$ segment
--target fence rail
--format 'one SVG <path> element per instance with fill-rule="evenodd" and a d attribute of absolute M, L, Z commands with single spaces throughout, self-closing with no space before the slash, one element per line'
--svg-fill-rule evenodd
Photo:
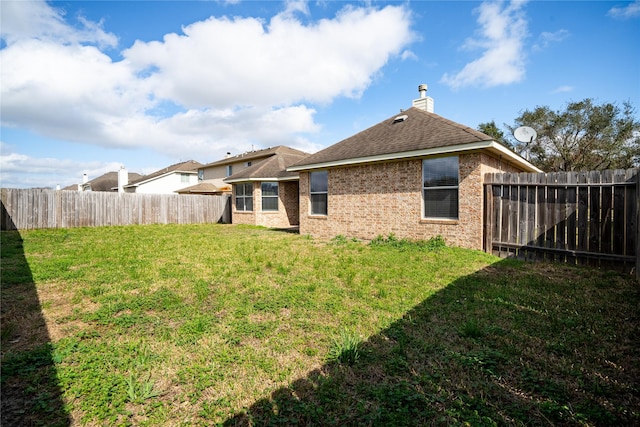
<path fill-rule="evenodd" d="M 230 199 L 228 195 L 205 196 L 197 195 L 162 195 L 97 192 L 62 191 L 35 189 L 10 189 L 2 188 L 0 192 L 2 208 L 0 212 L 0 230 L 87 227 L 98 226 L 148 224 L 174 224 L 231 222 Z"/>
<path fill-rule="evenodd" d="M 552 173 L 485 174 L 485 250 L 502 257 L 512 256 L 528 260 L 546 260 L 619 268 L 629 271 L 635 269 L 638 277 L 639 214 L 640 194 L 638 182 L 640 176 L 637 169 L 583 172 Z"/>

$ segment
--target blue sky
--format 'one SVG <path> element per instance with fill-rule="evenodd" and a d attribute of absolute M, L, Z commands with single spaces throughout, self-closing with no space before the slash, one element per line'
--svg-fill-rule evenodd
<path fill-rule="evenodd" d="M 2 187 L 62 187 L 79 182 L 85 172 L 90 179 L 125 166 L 129 171 L 145 174 L 180 161 L 193 159 L 206 164 L 224 156 L 282 144 L 313 153 L 410 107 L 420 83 L 427 83 L 437 114 L 475 128 L 481 123 L 511 124 L 521 111 L 543 105 L 560 110 L 569 102 L 591 97 L 598 102 L 630 103 L 640 109 L 640 1 L 532 1 L 528 2 L 434 1 L 379 2 L 297 1 L 1 1 L 0 67 L 1 147 L 0 178 Z"/>

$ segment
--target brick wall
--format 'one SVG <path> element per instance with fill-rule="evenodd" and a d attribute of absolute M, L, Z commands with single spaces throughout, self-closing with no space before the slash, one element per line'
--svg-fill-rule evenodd
<path fill-rule="evenodd" d="M 244 224 L 257 225 L 275 228 L 286 228 L 298 225 L 299 221 L 299 206 L 298 183 L 295 181 L 284 181 L 279 183 L 278 193 L 279 191 L 278 211 L 262 211 L 262 203 L 261 184 L 258 182 L 253 183 L 253 212 L 239 212 L 235 210 L 235 188 L 234 186 L 233 209 L 233 215 L 232 222 L 235 224 Z"/>
<path fill-rule="evenodd" d="M 443 236 L 448 244 L 481 250 L 483 245 L 483 173 L 493 170 L 509 171 L 514 168 L 482 152 L 459 155 L 459 220 L 427 220 L 422 218 L 423 209 L 422 194 L 422 160 L 418 159 L 329 169 L 328 177 L 329 191 L 327 216 L 309 216 L 309 173 L 300 173 L 300 232 L 325 240 L 339 235 L 369 240 L 379 235 L 386 236 L 392 233 L 401 238 L 426 240 L 437 235 Z"/>

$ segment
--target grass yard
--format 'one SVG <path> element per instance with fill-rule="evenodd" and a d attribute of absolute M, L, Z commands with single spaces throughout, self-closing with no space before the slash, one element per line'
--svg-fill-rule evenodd
<path fill-rule="evenodd" d="M 380 238 L 369 244 L 338 237 L 329 242 L 255 227 L 215 225 L 114 227 L 1 233 L 2 269 L 2 425 L 262 426 L 267 425 L 368 425 L 569 426 L 640 425 L 640 287 L 631 277 L 590 269 L 502 260 L 480 252 L 442 246 L 438 239 L 420 244 Z"/>

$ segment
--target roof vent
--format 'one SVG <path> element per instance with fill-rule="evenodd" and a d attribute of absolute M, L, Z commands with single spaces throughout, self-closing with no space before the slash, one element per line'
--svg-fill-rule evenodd
<path fill-rule="evenodd" d="M 395 117 L 392 124 L 399 123 L 399 122 L 403 122 L 408 119 L 408 116 L 406 115 L 401 115 L 396 117 Z"/>

